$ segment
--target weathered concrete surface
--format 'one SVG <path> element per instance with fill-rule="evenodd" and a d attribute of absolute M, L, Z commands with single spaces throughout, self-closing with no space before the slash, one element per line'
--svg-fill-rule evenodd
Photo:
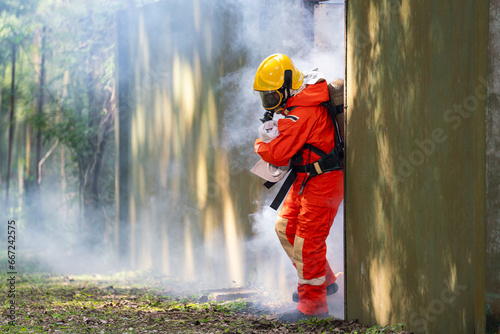
<path fill-rule="evenodd" d="M 209 290 L 205 292 L 205 296 L 207 301 L 216 301 L 214 302 L 230 301 L 239 299 L 243 299 L 253 297 L 263 293 L 260 291 L 256 290 L 241 288 L 226 288 L 228 289 Z"/>
<path fill-rule="evenodd" d="M 349 319 L 358 318 L 362 323 L 383 325 L 399 322 L 406 324 L 408 329 L 417 333 L 482 333 L 485 329 L 485 177 L 486 134 L 485 123 L 488 47 L 488 2 L 467 0 L 443 1 L 349 0 L 347 16 L 347 86 L 346 227 L 346 314 Z"/>
<path fill-rule="evenodd" d="M 259 159 L 252 149 L 263 112 L 259 97 L 252 92 L 254 71 L 265 56 L 278 51 L 292 56 L 305 51 L 301 44 L 294 41 L 306 39 L 303 27 L 313 25 L 298 18 L 284 25 L 275 15 L 283 2 L 266 3 L 265 7 L 256 3 L 208 1 L 185 1 L 161 1 L 118 14 L 118 39 L 119 124 L 118 193 L 117 210 L 119 218 L 116 228 L 120 233 L 119 245 L 125 261 L 133 268 L 147 269 L 184 280 L 207 282 L 217 287 L 243 285 L 256 281 L 263 282 L 268 288 L 288 298 L 297 279 L 285 273 L 294 269 L 274 233 L 276 213 L 257 209 L 263 206 L 263 195 L 270 194 L 262 185 L 263 181 L 248 171 Z M 288 3 L 286 17 L 299 17 L 302 10 L 299 2 Z"/>
<path fill-rule="evenodd" d="M 487 232 L 486 237 L 486 296 L 487 324 L 489 328 L 494 329 L 500 324 L 500 209 L 500 95 L 500 0 L 490 0 L 489 33 L 488 50 L 489 54 L 488 69 L 488 103 L 486 111 L 486 225 Z"/>
<path fill-rule="evenodd" d="M 249 231 L 248 217 L 256 209 L 252 201 L 258 197 L 260 184 L 249 178 L 241 167 L 232 162 L 230 153 L 221 146 L 219 132 L 223 125 L 223 95 L 216 88 L 220 77 L 242 65 L 239 54 L 224 55 L 224 50 L 228 50 L 234 36 L 231 32 L 231 17 L 228 12 L 219 10 L 214 1 L 199 2 L 195 1 L 175 2 L 164 1 L 119 14 L 118 51 L 120 107 L 119 120 L 120 149 L 117 212 L 121 213 L 118 228 L 121 234 L 120 245 L 125 242 L 130 250 L 128 261 L 133 268 L 149 269 L 188 280 L 203 278 L 222 284 L 233 280 L 242 285 L 245 281 L 245 250 L 242 242 Z"/>

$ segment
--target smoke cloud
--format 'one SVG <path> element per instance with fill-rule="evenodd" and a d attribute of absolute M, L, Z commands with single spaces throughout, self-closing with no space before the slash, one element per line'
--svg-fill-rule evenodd
<path fill-rule="evenodd" d="M 177 151 L 185 143 L 190 149 L 190 133 L 183 133 L 172 125 L 188 114 L 182 109 L 183 103 L 193 110 L 192 101 L 184 96 L 196 96 L 203 86 L 199 59 L 187 60 L 182 58 L 198 41 L 184 39 L 194 32 L 208 30 L 200 18 L 201 29 L 196 27 L 183 34 L 181 24 L 164 39 L 180 40 L 176 68 L 165 62 L 160 69 L 149 63 L 153 56 L 142 61 L 151 67 L 140 70 L 141 64 L 133 64 L 137 79 L 134 99 L 130 98 L 130 103 L 139 105 L 143 108 L 134 121 L 138 124 L 135 130 L 144 140 L 145 159 L 136 164 L 149 167 L 165 157 L 155 149 L 168 151 L 169 160 L 157 170 L 158 175 L 153 175 L 154 168 L 144 169 L 137 182 L 143 182 L 144 202 L 135 201 L 130 209 L 135 215 L 135 224 L 141 227 L 131 239 L 132 260 L 139 267 L 151 268 L 157 273 L 172 275 L 187 280 L 207 281 L 214 286 L 223 287 L 233 280 L 239 285 L 253 285 L 266 289 L 272 298 L 289 302 L 297 283 L 296 272 L 282 249 L 274 230 L 277 213 L 268 206 L 279 188 L 279 184 L 269 191 L 262 187 L 260 197 L 252 199 L 246 206 L 257 207 L 244 222 L 236 220 L 239 208 L 231 205 L 230 196 L 226 189 L 234 186 L 230 182 L 232 176 L 252 180 L 258 188 L 263 181 L 250 174 L 249 170 L 260 158 L 252 151 L 263 112 L 259 96 L 253 92 L 252 87 L 255 71 L 262 60 L 272 53 L 285 53 L 301 71 L 317 68 L 330 80 L 343 76 L 344 67 L 343 50 L 344 33 L 343 22 L 343 5 L 330 2 L 321 3 L 317 8 L 308 8 L 302 1 L 268 0 L 245 1 L 241 0 L 214 1 L 194 1 L 195 17 L 206 18 L 203 5 L 216 6 L 216 11 L 229 11 L 235 35 L 229 50 L 214 50 L 221 41 L 203 39 L 204 46 L 195 55 L 202 59 L 205 54 L 228 53 L 227 57 L 234 63 L 233 54 L 237 55 L 240 66 L 220 79 L 213 88 L 213 94 L 200 97 L 207 109 L 204 121 L 211 124 L 195 135 L 207 146 L 193 144 L 198 164 L 188 165 L 185 160 L 175 161 Z M 19 230 L 20 252 L 60 272 L 85 273 L 103 271 L 112 272 L 122 269 L 117 265 L 114 208 L 110 205 L 104 207 L 106 221 L 92 222 L 102 225 L 104 243 L 92 252 L 79 242 L 82 227 L 79 223 L 78 198 L 61 198 L 60 191 L 52 191 L 50 184 L 42 182 L 43 205 L 38 209 L 38 217 L 26 218 L 23 229 Z M 335 272 L 343 271 L 343 205 L 342 203 L 327 241 L 328 251 L 327 257 Z M 224 160 L 209 156 L 205 151 L 212 150 L 214 145 L 230 153 L 229 166 L 215 164 L 216 173 L 209 175 L 206 160 Z M 343 317 L 343 284 L 340 280 L 338 294 L 328 298 L 331 313 L 337 317 Z M 215 96 L 222 96 L 224 108 L 221 127 L 213 126 L 212 112 Z M 228 243 L 227 235 L 244 235 L 247 228 L 252 236 L 244 238 L 244 246 Z M 227 268 L 241 260 L 246 276 L 230 273 Z M 177 70 L 183 86 L 171 89 L 176 83 L 163 83 L 176 76 Z M 151 47 L 150 53 L 158 52 L 146 41 L 137 49 Z M 160 140 L 147 142 L 152 131 Z M 221 206 L 206 207 L 221 198 Z M 178 13 L 188 22 L 193 15 Z M 48 159 L 46 167 L 60 162 Z M 148 242 L 164 246 L 151 249 Z M 2 245 L 6 239 L 2 229 L 0 236 Z M 167 242 L 157 240 L 168 234 Z M 245 255 L 237 254 L 240 247 L 245 251 Z M 155 261 L 164 263 L 163 267 L 154 265 Z M 139 86 L 148 82 L 148 89 Z M 227 258 L 233 249 L 234 258 Z M 175 259 L 166 264 L 165 258 Z M 236 226 L 226 223 L 234 220 Z M 183 179 L 177 183 L 170 180 Z M 222 220 L 226 225 L 218 226 Z M 157 62 L 166 61 L 160 57 Z"/>

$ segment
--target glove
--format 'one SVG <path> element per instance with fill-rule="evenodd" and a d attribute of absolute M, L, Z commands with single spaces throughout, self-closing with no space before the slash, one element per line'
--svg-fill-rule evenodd
<path fill-rule="evenodd" d="M 278 125 L 278 121 L 274 120 L 271 120 L 264 123 L 260 126 L 258 130 L 260 139 L 265 143 L 268 143 L 279 136 Z"/>

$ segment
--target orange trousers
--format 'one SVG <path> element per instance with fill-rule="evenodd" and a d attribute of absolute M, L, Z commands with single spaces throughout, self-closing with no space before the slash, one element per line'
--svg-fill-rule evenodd
<path fill-rule="evenodd" d="M 334 171 L 311 178 L 306 185 L 302 195 L 298 195 L 305 174 L 299 173 L 287 196 L 279 213 L 275 228 L 281 244 L 297 270 L 299 302 L 297 308 L 301 312 L 308 315 L 316 315 L 328 312 L 328 306 L 326 300 L 326 286 L 334 283 L 336 278 L 326 258 L 326 240 L 340 204 L 343 198 L 343 171 Z"/>

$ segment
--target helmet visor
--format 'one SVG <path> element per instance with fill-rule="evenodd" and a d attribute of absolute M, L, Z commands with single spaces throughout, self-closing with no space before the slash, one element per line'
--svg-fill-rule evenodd
<path fill-rule="evenodd" d="M 278 91 L 259 91 L 260 94 L 263 106 L 265 109 L 270 110 L 274 109 L 279 106 L 282 102 L 283 98 L 283 95 Z"/>

